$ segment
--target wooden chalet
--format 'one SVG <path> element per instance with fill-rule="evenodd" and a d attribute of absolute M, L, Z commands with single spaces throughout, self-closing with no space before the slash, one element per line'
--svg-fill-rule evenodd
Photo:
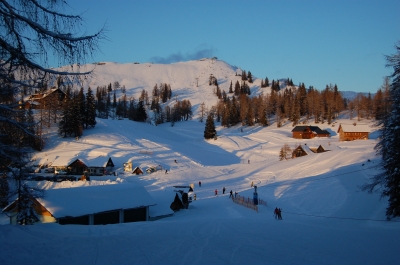
<path fill-rule="evenodd" d="M 55 87 L 53 88 L 48 90 L 42 93 L 39 93 L 31 95 L 27 101 L 29 105 L 25 105 L 28 106 L 32 106 L 32 108 L 41 109 L 45 109 L 54 108 L 61 105 L 65 97 L 65 93 L 60 89 Z"/>
<path fill-rule="evenodd" d="M 88 157 L 87 164 L 88 170 L 91 176 L 100 176 L 110 174 L 112 173 L 114 168 L 114 164 L 111 158 L 107 158 L 103 156 L 99 156 L 99 157 L 92 158 Z"/>
<path fill-rule="evenodd" d="M 67 172 L 72 175 L 83 175 L 84 173 L 84 172 L 88 171 L 88 167 L 83 160 L 79 159 L 77 159 L 71 163 L 67 166 Z"/>
<path fill-rule="evenodd" d="M 369 139 L 369 134 L 371 130 L 369 126 L 367 124 L 363 124 L 354 122 L 355 123 L 349 124 L 344 124 L 342 122 L 339 126 L 338 131 L 337 131 L 339 135 L 339 141 L 346 141 L 361 140 L 365 140 Z"/>
<path fill-rule="evenodd" d="M 315 137 L 330 137 L 330 133 L 326 130 L 322 130 L 317 126 L 296 126 L 292 131 L 292 137 L 296 139 L 311 139 Z"/>
<path fill-rule="evenodd" d="M 298 147 L 293 150 L 292 154 L 292 158 L 294 158 L 303 156 L 308 155 L 308 154 L 300 144 Z"/>
<path fill-rule="evenodd" d="M 143 186 L 128 184 L 117 184 L 115 185 L 106 185 L 82 187 L 78 188 L 52 189 L 47 190 L 45 198 L 32 199 L 35 204 L 35 211 L 39 218 L 39 223 L 52 223 L 57 222 L 63 224 L 99 225 L 145 221 L 149 221 L 149 207 L 156 205 L 153 199 Z M 10 215 L 10 224 L 16 224 L 17 212 L 16 202 L 14 202 L 2 210 Z"/>
<path fill-rule="evenodd" d="M 115 166 L 111 158 L 109 158 L 102 156 L 98 157 L 90 157 L 86 160 L 82 159 L 77 159 L 73 160 L 73 158 L 69 157 L 57 157 L 57 159 L 50 165 L 57 170 L 65 170 L 68 174 L 75 175 L 83 175 L 86 171 L 92 176 L 101 176 L 112 173 Z"/>

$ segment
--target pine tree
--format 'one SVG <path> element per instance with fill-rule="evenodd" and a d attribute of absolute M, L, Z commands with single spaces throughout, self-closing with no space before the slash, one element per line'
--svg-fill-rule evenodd
<path fill-rule="evenodd" d="M 64 136 L 65 137 L 70 134 L 71 130 L 71 123 L 70 119 L 71 119 L 70 107 L 71 101 L 71 97 L 70 88 L 68 87 L 66 91 L 66 93 L 62 106 L 62 110 L 61 119 L 59 123 L 59 134 Z"/>
<path fill-rule="evenodd" d="M 148 119 L 147 113 L 145 109 L 144 102 L 141 100 L 140 99 L 137 107 L 137 121 L 144 122 Z"/>
<path fill-rule="evenodd" d="M 242 73 L 242 79 L 241 77 L 242 81 L 247 81 L 247 74 L 245 70 L 243 70 Z"/>
<path fill-rule="evenodd" d="M 386 216 L 389 220 L 390 218 L 400 216 L 400 157 L 398 153 L 400 149 L 400 128 L 399 124 L 400 118 L 400 41 L 396 48 L 398 54 L 387 56 L 388 66 L 394 67 L 394 72 L 392 75 L 392 83 L 390 86 L 389 92 L 391 103 L 391 107 L 388 115 L 385 115 L 379 125 L 381 125 L 379 141 L 375 147 L 377 154 L 382 156 L 380 165 L 382 172 L 376 175 L 371 179 L 371 183 L 364 186 L 364 190 L 371 192 L 378 186 L 383 187 L 382 196 L 387 196 L 388 198 L 389 204 L 386 210 Z"/>
<path fill-rule="evenodd" d="M 249 71 L 247 75 L 247 78 L 249 83 L 253 83 L 253 78 L 251 72 Z"/>
<path fill-rule="evenodd" d="M 239 81 L 236 81 L 234 90 L 234 94 L 235 96 L 239 96 L 240 94 L 240 86 Z"/>
<path fill-rule="evenodd" d="M 264 87 L 269 87 L 269 80 L 267 76 L 265 79 L 264 85 L 266 86 Z"/>
<path fill-rule="evenodd" d="M 211 113 L 209 114 L 208 114 L 205 127 L 204 134 L 204 138 L 207 139 L 211 139 L 215 137 L 216 135 L 216 131 L 213 117 Z"/>
<path fill-rule="evenodd" d="M 229 94 L 233 93 L 233 91 L 232 80 L 229 87 L 229 89 L 228 93 L 231 93 Z"/>
<path fill-rule="evenodd" d="M 6 173 L 3 173 L 0 177 L 0 209 L 2 209 L 6 207 L 9 203 L 10 193 L 10 189 L 7 176 Z"/>
<path fill-rule="evenodd" d="M 96 108 L 94 99 L 92 91 L 90 87 L 89 87 L 87 92 L 86 95 L 86 105 L 85 109 L 86 109 L 84 120 L 85 126 L 85 128 L 94 128 L 96 124 Z"/>
<path fill-rule="evenodd" d="M 78 95 L 74 95 L 71 101 L 71 104 L 69 104 L 69 116 L 70 116 L 69 120 L 71 132 L 70 135 L 72 135 L 75 137 L 80 137 L 82 134 L 83 127 L 82 126 L 82 121 L 83 117 L 81 116 L 80 103 L 78 99 Z"/>

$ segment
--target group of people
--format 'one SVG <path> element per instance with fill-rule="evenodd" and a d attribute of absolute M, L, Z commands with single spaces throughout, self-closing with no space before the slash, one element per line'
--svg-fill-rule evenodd
<path fill-rule="evenodd" d="M 233 192 L 234 191 L 230 190 L 230 194 L 229 198 L 233 198 L 233 197 L 234 194 L 235 196 L 235 199 L 237 194 L 239 193 L 235 192 L 233 195 Z M 226 189 L 224 186 L 222 189 L 222 193 L 225 194 L 226 190 Z M 214 194 L 215 192 L 215 196 L 218 196 L 218 189 L 215 189 Z M 201 187 L 202 184 L 200 180 L 198 183 L 199 188 L 200 187 Z"/>
<path fill-rule="evenodd" d="M 283 209 L 279 208 L 276 207 L 274 211 L 274 213 L 275 219 L 280 220 L 282 220 L 282 216 L 281 214 L 282 210 Z"/>

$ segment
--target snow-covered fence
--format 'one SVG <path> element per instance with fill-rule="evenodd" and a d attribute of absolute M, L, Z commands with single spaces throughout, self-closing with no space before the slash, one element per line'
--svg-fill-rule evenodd
<path fill-rule="evenodd" d="M 242 205 L 246 207 L 254 210 L 258 212 L 258 205 L 255 205 L 253 199 L 247 198 L 244 197 L 239 195 L 234 195 L 236 196 L 232 197 L 233 202 L 237 203 L 238 204 Z"/>

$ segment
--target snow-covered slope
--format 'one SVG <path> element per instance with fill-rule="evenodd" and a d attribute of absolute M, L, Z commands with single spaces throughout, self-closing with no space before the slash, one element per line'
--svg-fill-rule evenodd
<path fill-rule="evenodd" d="M 218 140 L 204 141 L 203 136 L 204 124 L 197 121 L 179 122 L 173 128 L 167 124 L 156 126 L 124 120 L 99 120 L 95 129 L 85 131 L 84 135 L 80 140 L 65 139 L 52 135 L 45 149 L 34 157 L 40 162 L 50 161 L 58 156 L 71 155 L 84 158 L 93 155 L 111 156 L 117 168 L 121 173 L 123 163 L 130 159 L 138 166 L 162 165 L 170 173 L 159 172 L 138 177 L 128 174 L 93 178 L 91 182 L 38 182 L 37 185 L 49 189 L 86 186 L 134 183 L 145 186 L 158 205 L 150 210 L 150 215 L 155 216 L 167 213 L 174 197 L 171 186 L 202 182 L 202 187 L 195 186 L 197 200 L 187 209 L 176 213 L 171 217 L 153 222 L 90 227 L 82 226 L 37 225 L 30 227 L 0 226 L 0 239 L 4 250 L 0 256 L 0 264 L 41 264 L 45 263 L 68 264 L 109 264 L 113 263 L 132 264 L 303 264 L 396 264 L 397 241 L 400 235 L 399 222 L 385 222 L 386 200 L 379 200 L 379 194 L 367 194 L 359 189 L 370 177 L 378 172 L 376 166 L 380 160 L 375 156 L 373 148 L 376 143 L 376 132 L 371 133 L 371 140 L 340 143 L 333 127 L 319 124 L 322 129 L 329 129 L 333 137 L 301 140 L 291 138 L 291 125 L 287 124 L 281 128 L 272 127 L 244 127 L 218 128 Z M 251 181 L 258 186 L 258 197 L 266 201 L 268 206 L 260 205 L 258 213 L 232 202 L 227 195 L 221 194 L 222 187 L 238 192 L 243 196 L 251 198 L 254 190 L 250 186 Z M 310 153 L 306 156 L 285 161 L 278 161 L 278 152 L 285 142 L 293 148 L 297 143 L 317 148 L 321 143 L 329 152 L 318 154 Z M 276 206 L 283 209 L 283 221 L 276 221 L 271 214 Z M 29 250 L 21 253 L 16 246 Z M 214 196 L 214 189 L 219 189 L 219 196 Z M 32 260 L 33 255 L 42 258 Z"/>
<path fill-rule="evenodd" d="M 112 157 L 117 171 L 122 172 L 123 163 L 131 160 L 134 166 L 146 167 L 160 165 L 169 171 L 143 175 L 121 174 L 115 176 L 93 177 L 91 181 L 64 182 L 58 183 L 44 181 L 33 183 L 46 189 L 77 188 L 83 186 L 136 184 L 144 186 L 158 205 L 149 209 L 152 217 L 171 212 L 169 206 L 174 197 L 172 186 L 194 183 L 197 199 L 188 209 L 177 212 L 171 217 L 155 221 L 101 226 L 62 226 L 55 224 L 25 226 L 0 225 L 0 264 L 248 264 L 397 264 L 398 240 L 400 236 L 399 219 L 389 222 L 384 219 L 387 200 L 379 198 L 379 194 L 370 194 L 360 191 L 360 187 L 377 172 L 380 158 L 375 156 L 374 148 L 378 134 L 372 122 L 366 121 L 371 127 L 370 140 L 339 143 L 337 133 L 338 123 L 350 121 L 344 118 L 331 125 L 310 123 L 330 132 L 332 137 L 301 140 L 291 138 L 292 124 L 284 124 L 282 128 L 256 126 L 223 128 L 217 125 L 218 139 L 206 141 L 203 137 L 205 124 L 195 120 L 176 123 L 173 128 L 168 123 L 157 126 L 125 120 L 98 119 L 96 127 L 85 131 L 81 139 L 60 138 L 54 127 L 47 132 L 47 143 L 44 150 L 33 155 L 38 163 L 50 163 L 62 155 L 86 159 L 97 156 Z M 156 83 L 169 83 L 177 97 L 188 99 L 195 105 L 204 102 L 210 106 L 217 101 L 208 84 L 210 73 L 217 77 L 221 88 L 227 90 L 231 81 L 241 78 L 234 73 L 239 70 L 221 61 L 204 60 L 166 65 L 141 64 L 121 65 L 110 63 L 96 66 L 95 75 L 87 80 L 90 86 L 105 85 L 117 81 L 136 97 L 143 88 L 150 92 Z M 252 183 L 258 186 L 258 197 L 268 203 L 259 206 L 258 212 L 233 203 L 228 194 L 221 193 L 223 187 L 251 199 L 253 195 Z M 279 162 L 279 150 L 286 142 L 292 149 L 301 143 L 309 155 Z M 275 207 L 282 207 L 283 221 L 275 220 L 272 213 Z M 323 145 L 328 152 L 316 154 L 308 150 Z M 257 79 L 252 88 L 254 94 L 263 92 L 259 87 Z M 219 192 L 218 196 L 213 195 L 216 188 Z M 196 77 L 200 80 L 197 88 Z"/>
<path fill-rule="evenodd" d="M 126 94 L 129 99 L 132 96 L 138 99 L 143 89 L 147 91 L 150 97 L 155 84 L 160 85 L 165 83 L 171 86 L 173 99 L 183 100 L 184 99 L 190 99 L 195 113 L 200 103 L 204 102 L 208 108 L 216 104 L 217 98 L 214 93 L 214 86 L 209 86 L 209 79 L 211 75 L 217 79 L 220 89 L 228 93 L 230 84 L 232 81 L 233 87 L 238 79 L 241 84 L 241 77 L 242 69 L 230 65 L 224 61 L 208 59 L 199 60 L 169 64 L 158 64 L 146 63 L 142 64 L 132 63 L 121 64 L 112 62 L 103 62 L 100 64 L 90 64 L 81 66 L 79 71 L 83 71 L 93 70 L 93 74 L 84 79 L 82 86 L 86 89 L 89 85 L 94 90 L 99 86 L 107 86 L 117 81 L 121 87 L 125 86 L 126 90 Z M 254 77 L 254 82 L 249 84 L 252 95 L 257 95 L 262 92 L 269 93 L 269 88 L 260 88 L 261 80 Z M 122 96 L 121 90 L 117 90 L 117 98 Z"/>

